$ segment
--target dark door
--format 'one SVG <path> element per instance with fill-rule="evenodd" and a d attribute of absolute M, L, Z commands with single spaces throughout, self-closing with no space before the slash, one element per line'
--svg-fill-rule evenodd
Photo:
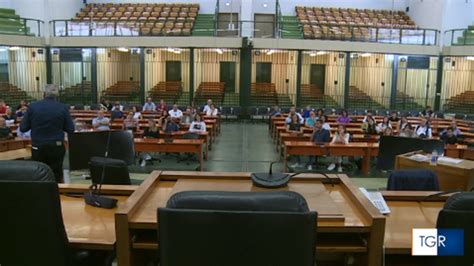
<path fill-rule="evenodd" d="M 255 20 L 254 27 L 254 37 L 257 38 L 274 38 L 275 28 L 275 19 L 273 14 L 255 14 L 254 19 Z"/>
<path fill-rule="evenodd" d="M 4 82 L 8 82 L 9 80 L 8 69 L 8 65 L 7 63 L 3 63 L 1 64 L 0 65 L 0 81 Z"/>
<path fill-rule="evenodd" d="M 256 82 L 259 83 L 271 83 L 271 73 L 272 63 L 268 62 L 263 62 L 259 63 L 256 63 Z"/>
<path fill-rule="evenodd" d="M 225 84 L 225 92 L 235 92 L 235 77 L 236 63 L 234 62 L 225 62 L 221 61 L 220 64 L 220 82 L 224 82 Z"/>
<path fill-rule="evenodd" d="M 179 61 L 166 61 L 166 81 L 181 81 L 181 62 Z"/>
<path fill-rule="evenodd" d="M 325 78 L 325 65 L 323 64 L 311 64 L 310 73 L 310 84 L 313 85 L 314 85 L 323 92 L 324 92 Z"/>

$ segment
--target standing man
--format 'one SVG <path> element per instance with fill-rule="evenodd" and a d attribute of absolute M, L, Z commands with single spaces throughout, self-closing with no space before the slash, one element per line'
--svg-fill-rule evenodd
<path fill-rule="evenodd" d="M 21 122 L 20 131 L 25 132 L 31 129 L 32 151 L 32 159 L 47 164 L 52 170 L 58 183 L 63 182 L 63 161 L 65 153 L 64 140 L 64 131 L 71 135 L 74 131 L 74 124 L 69 113 L 68 108 L 54 99 L 60 94 L 57 86 L 52 84 L 46 84 L 44 90 L 44 99 L 40 101 L 30 104 L 28 109 Z"/>

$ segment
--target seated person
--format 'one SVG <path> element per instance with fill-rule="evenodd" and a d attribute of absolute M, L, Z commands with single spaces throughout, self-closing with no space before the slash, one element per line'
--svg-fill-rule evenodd
<path fill-rule="evenodd" d="M 77 132 L 88 131 L 88 128 L 85 122 L 80 120 L 76 118 L 76 119 L 73 120 L 76 133 Z"/>
<path fill-rule="evenodd" d="M 303 118 L 308 118 L 310 116 L 310 112 L 314 111 L 313 110 L 309 104 L 307 107 L 306 105 L 306 108 L 303 113 Z"/>
<path fill-rule="evenodd" d="M 340 115 L 337 119 L 336 122 L 339 124 L 347 124 L 351 122 L 352 120 L 349 116 L 347 111 L 346 110 L 342 110 Z"/>
<path fill-rule="evenodd" d="M 366 120 L 367 121 L 362 124 L 362 129 L 365 135 L 373 135 L 377 134 L 376 124 L 375 119 L 370 116 L 368 116 Z"/>
<path fill-rule="evenodd" d="M 362 122 L 365 123 L 367 123 L 369 118 L 373 119 L 373 114 L 372 110 L 367 110 L 366 113 L 365 117 L 364 117 Z"/>
<path fill-rule="evenodd" d="M 325 129 L 329 131 L 331 130 L 330 124 L 326 121 L 328 121 L 328 117 L 325 115 L 321 115 L 319 118 L 320 121 L 321 119 L 322 127 Z"/>
<path fill-rule="evenodd" d="M 158 126 L 164 130 L 164 126 L 165 126 L 168 120 L 169 115 L 167 111 L 163 111 L 161 116 L 160 117 L 158 121 Z"/>
<path fill-rule="evenodd" d="M 217 116 L 219 111 L 218 110 L 215 106 L 214 104 L 211 104 L 209 108 L 206 112 L 206 116 Z"/>
<path fill-rule="evenodd" d="M 452 127 L 448 127 L 445 131 L 442 132 L 445 132 L 441 134 L 440 139 L 446 143 L 444 144 L 456 144 L 457 142 L 457 136 L 456 136 L 454 131 Z"/>
<path fill-rule="evenodd" d="M 310 115 L 305 119 L 305 126 L 310 128 L 314 128 L 315 124 L 316 121 L 318 120 L 314 111 L 312 111 L 308 114 Z"/>
<path fill-rule="evenodd" d="M 400 120 L 398 116 L 398 113 L 396 111 L 392 111 L 390 115 L 389 120 L 391 122 L 398 122 Z"/>
<path fill-rule="evenodd" d="M 133 117 L 135 119 L 139 119 L 137 120 L 143 119 L 143 116 L 142 115 L 138 110 L 136 106 L 134 106 L 132 107 Z"/>
<path fill-rule="evenodd" d="M 207 102 L 207 103 L 203 108 L 203 113 L 207 113 L 207 112 L 210 108 L 213 103 L 212 99 L 208 99 Z"/>
<path fill-rule="evenodd" d="M 270 113 L 270 117 L 279 116 L 281 116 L 281 110 L 278 105 L 277 105 L 273 106 L 273 107 Z"/>
<path fill-rule="evenodd" d="M 180 123 L 183 124 L 187 125 L 191 124 L 194 120 L 195 118 L 193 113 L 191 107 L 188 107 L 181 118 Z"/>
<path fill-rule="evenodd" d="M 458 137 L 463 134 L 462 133 L 461 131 L 457 126 L 457 124 L 456 120 L 452 120 L 451 125 L 452 131 L 453 129 L 453 134 L 457 137 Z M 446 131 L 449 129 L 445 129 L 441 134 L 446 133 Z"/>
<path fill-rule="evenodd" d="M 155 112 L 156 108 L 156 106 L 153 102 L 151 97 L 148 97 L 147 100 L 143 106 L 142 111 L 145 112 Z"/>
<path fill-rule="evenodd" d="M 320 108 L 318 110 L 317 108 L 316 115 L 318 118 L 319 120 L 324 114 L 324 110 Z"/>
<path fill-rule="evenodd" d="M 197 133 L 201 133 L 206 132 L 206 125 L 201 119 L 201 117 L 198 113 L 197 115 L 196 113 L 194 121 L 190 124 L 189 131 L 192 132 Z"/>
<path fill-rule="evenodd" d="M 111 111 L 114 106 L 110 103 L 110 101 L 106 99 L 102 99 L 100 105 L 100 109 L 104 111 Z"/>
<path fill-rule="evenodd" d="M 415 133 L 416 137 L 421 138 L 432 138 L 432 130 L 427 119 L 426 118 L 422 118 L 419 125 L 415 128 Z"/>
<path fill-rule="evenodd" d="M 30 139 L 31 137 L 31 130 L 29 130 L 25 132 L 21 132 L 20 127 L 18 127 L 16 131 L 17 137 L 19 138 L 26 139 Z"/>
<path fill-rule="evenodd" d="M 431 118 L 434 117 L 434 113 L 431 107 L 432 106 L 426 106 L 426 108 L 421 112 L 420 113 L 423 117 L 427 118 Z"/>
<path fill-rule="evenodd" d="M 6 120 L 2 117 L 0 117 L 0 140 L 5 140 L 13 138 L 13 136 L 10 128 L 8 126 L 7 128 Z"/>
<path fill-rule="evenodd" d="M 119 101 L 116 101 L 114 106 L 112 107 L 111 111 L 119 111 L 123 112 L 123 105 L 121 105 Z"/>
<path fill-rule="evenodd" d="M 139 129 L 139 120 L 134 118 L 134 114 L 133 112 L 129 112 L 126 118 L 124 119 L 123 124 L 123 129 L 126 130 L 130 130 L 135 131 Z"/>
<path fill-rule="evenodd" d="M 19 104 L 16 109 L 16 111 L 17 111 L 23 108 L 24 107 L 28 108 L 26 107 L 28 107 L 28 103 L 24 100 L 21 100 Z"/>
<path fill-rule="evenodd" d="M 117 109 L 118 110 L 112 110 L 111 113 L 111 121 L 114 121 L 116 119 L 122 119 L 124 115 L 125 114 L 121 111 Z"/>
<path fill-rule="evenodd" d="M 148 127 L 145 127 L 144 131 L 143 138 L 158 138 L 160 134 L 159 128 L 157 127 L 155 122 L 153 118 L 149 118 L 151 119 L 148 119 Z M 147 162 L 152 160 L 152 158 L 151 154 L 147 152 L 143 152 L 142 154 L 141 152 L 141 157 L 139 163 L 141 167 L 145 167 Z"/>
<path fill-rule="evenodd" d="M 27 110 L 28 107 L 26 106 L 22 106 L 20 109 L 15 112 L 16 116 L 17 116 L 17 120 L 20 121 L 23 117 L 26 114 Z"/>
<path fill-rule="evenodd" d="M 322 144 L 326 143 L 330 141 L 330 132 L 322 127 L 322 123 L 321 120 L 316 120 L 314 127 L 313 133 L 311 139 L 314 143 L 318 144 Z M 307 164 L 307 168 L 310 172 L 312 170 L 312 166 L 316 161 L 316 157 L 314 156 L 310 156 Z"/>
<path fill-rule="evenodd" d="M 287 118 L 285 119 L 285 123 L 288 124 L 291 122 L 292 118 L 292 116 L 296 114 L 299 120 L 299 123 L 302 124 L 304 123 L 304 118 L 301 116 L 302 115 L 296 112 L 296 108 L 295 106 L 291 106 L 290 109 L 290 111 Z"/>
<path fill-rule="evenodd" d="M 95 130 L 103 131 L 104 130 L 110 130 L 110 121 L 105 115 L 104 111 L 100 110 L 99 112 L 98 110 L 98 116 L 92 120 L 92 125 Z"/>
<path fill-rule="evenodd" d="M 345 125 L 340 125 L 339 124 L 338 129 L 333 138 L 331 142 L 331 144 L 347 144 L 349 143 L 350 135 L 346 130 L 346 129 Z M 327 169 L 330 171 L 334 170 L 337 162 L 338 166 L 337 170 L 339 173 L 343 172 L 342 163 L 342 157 L 338 156 L 337 158 L 336 156 L 336 163 L 331 163 Z"/>
<path fill-rule="evenodd" d="M 183 112 L 180 110 L 179 110 L 177 105 L 175 104 L 174 104 L 171 110 L 168 111 L 168 113 L 172 118 L 176 118 L 181 119 L 182 115 L 183 117 Z"/>
<path fill-rule="evenodd" d="M 6 113 L 7 111 L 7 106 L 4 100 L 0 99 L 0 115 L 2 115 Z"/>
<path fill-rule="evenodd" d="M 376 130 L 378 134 L 382 134 L 384 133 L 386 128 L 388 128 L 392 129 L 392 127 L 391 125 L 388 117 L 384 117 L 381 123 L 380 123 L 376 126 Z"/>
<path fill-rule="evenodd" d="M 168 111 L 168 108 L 164 100 L 162 99 L 161 99 L 159 104 L 157 105 L 156 110 L 158 112 Z"/>
<path fill-rule="evenodd" d="M 4 113 L 3 117 L 6 121 L 7 124 L 13 124 L 17 121 L 17 117 L 14 113 L 13 115 L 11 108 L 7 108 L 7 110 L 5 114 Z"/>
<path fill-rule="evenodd" d="M 286 126 L 286 131 L 291 134 L 294 135 L 300 135 L 303 133 L 303 129 L 299 118 L 297 114 L 295 113 L 291 116 L 291 120 L 289 124 L 288 122 Z M 296 156 L 297 162 L 289 167 L 293 167 L 291 168 L 299 167 L 301 163 L 301 159 L 300 156 Z"/>
<path fill-rule="evenodd" d="M 169 134 L 173 132 L 179 131 L 179 125 L 177 123 L 175 119 L 173 119 L 169 116 L 168 116 L 165 121 L 165 123 L 163 127 L 162 127 L 164 132 Z"/>
<path fill-rule="evenodd" d="M 399 136 L 402 137 L 407 137 L 409 138 L 416 137 L 414 131 L 414 130 L 410 123 L 409 123 L 404 126 L 404 127 L 399 130 Z"/>
<path fill-rule="evenodd" d="M 383 136 L 393 136 L 394 134 L 393 129 L 390 127 L 386 127 L 384 131 L 382 133 Z"/>

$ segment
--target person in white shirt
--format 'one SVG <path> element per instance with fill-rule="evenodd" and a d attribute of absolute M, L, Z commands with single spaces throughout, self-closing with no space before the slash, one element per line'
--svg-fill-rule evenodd
<path fill-rule="evenodd" d="M 114 106 L 112 107 L 111 111 L 122 111 L 123 113 L 123 105 L 121 105 L 119 101 L 116 101 Z"/>
<path fill-rule="evenodd" d="M 217 116 L 218 114 L 218 110 L 219 109 L 215 108 L 214 104 L 211 104 L 209 108 L 206 112 L 206 116 Z"/>
<path fill-rule="evenodd" d="M 388 128 L 392 129 L 392 127 L 391 125 L 388 117 L 384 117 L 382 122 L 380 123 L 376 126 L 376 130 L 378 134 L 381 134 L 385 132 L 386 128 Z"/>
<path fill-rule="evenodd" d="M 367 110 L 366 113 L 365 117 L 364 117 L 362 122 L 365 123 L 367 123 L 369 118 L 372 118 L 373 112 L 371 110 Z"/>
<path fill-rule="evenodd" d="M 97 130 L 101 131 L 102 130 L 110 130 L 109 124 L 110 126 L 110 122 L 109 118 L 105 117 L 104 112 L 105 111 L 100 110 L 99 112 L 98 110 L 98 115 L 95 119 L 94 117 L 92 124 L 94 129 Z"/>
<path fill-rule="evenodd" d="M 427 119 L 423 118 L 422 118 L 419 125 L 416 127 L 415 131 L 415 135 L 419 138 L 432 138 L 432 131 L 431 127 L 430 127 Z"/>
<path fill-rule="evenodd" d="M 135 119 L 143 119 L 143 117 L 141 113 L 139 112 L 136 106 L 134 106 L 132 107 L 133 117 Z"/>
<path fill-rule="evenodd" d="M 206 124 L 201 120 L 201 116 L 198 114 L 196 114 L 194 120 L 190 125 L 189 130 L 190 132 L 199 133 L 206 132 Z"/>
<path fill-rule="evenodd" d="M 327 115 L 321 115 L 319 119 L 320 121 L 321 119 L 322 127 L 322 128 L 326 130 L 331 131 L 331 129 L 330 124 L 326 121 L 328 121 L 328 119 Z"/>
<path fill-rule="evenodd" d="M 285 120 L 286 125 L 287 124 L 290 124 L 292 120 L 292 117 L 295 113 L 298 117 L 299 121 L 300 124 L 304 124 L 304 118 L 301 116 L 302 115 L 296 112 L 296 108 L 297 107 L 293 106 L 290 108 L 290 112 Z"/>
<path fill-rule="evenodd" d="M 174 103 L 172 110 L 168 111 L 168 115 L 169 114 L 171 118 L 181 118 L 183 116 L 183 112 L 180 110 L 179 110 L 177 105 L 175 104 Z"/>
<path fill-rule="evenodd" d="M 338 125 L 338 130 L 335 134 L 331 142 L 331 144 L 347 144 L 349 143 L 350 135 L 346 130 L 346 129 L 345 125 Z M 343 171 L 342 166 L 342 157 L 338 156 L 337 159 L 338 168 L 337 171 L 341 173 Z M 328 168 L 329 172 L 335 169 L 336 165 L 336 163 L 332 163 Z"/>
<path fill-rule="evenodd" d="M 207 103 L 204 107 L 203 112 L 206 113 L 207 113 L 207 112 L 210 108 L 213 103 L 211 99 L 209 99 L 208 98 Z"/>
<path fill-rule="evenodd" d="M 24 139 L 30 139 L 31 137 L 31 130 L 29 130 L 25 132 L 21 132 L 20 127 L 18 127 L 16 131 L 17 137 Z"/>
<path fill-rule="evenodd" d="M 153 102 L 151 97 L 148 97 L 147 100 L 142 109 L 143 112 L 155 112 L 156 110 L 156 106 Z"/>

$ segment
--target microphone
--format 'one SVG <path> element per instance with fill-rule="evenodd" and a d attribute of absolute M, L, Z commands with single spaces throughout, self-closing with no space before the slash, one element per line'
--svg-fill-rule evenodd
<path fill-rule="evenodd" d="M 98 188 L 96 184 L 92 184 L 89 192 L 84 193 L 85 203 L 92 206 L 102 208 L 109 209 L 116 208 L 118 200 L 112 198 L 101 196 L 101 190 L 105 177 L 105 170 L 107 162 L 111 135 L 110 129 L 108 132 L 106 148 L 105 155 L 102 168 L 101 178 Z"/>
<path fill-rule="evenodd" d="M 288 174 L 284 173 L 273 173 L 272 170 L 273 164 L 278 162 L 280 161 L 275 161 L 270 163 L 270 165 L 268 173 L 252 173 L 251 176 L 254 185 L 258 187 L 271 188 L 277 188 L 282 187 L 287 185 L 292 176 Z"/>

